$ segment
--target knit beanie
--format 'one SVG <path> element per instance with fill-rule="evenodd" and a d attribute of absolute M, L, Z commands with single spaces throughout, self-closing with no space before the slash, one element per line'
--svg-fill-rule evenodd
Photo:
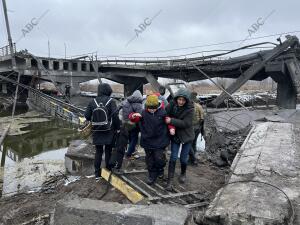
<path fill-rule="evenodd" d="M 154 95 L 150 95 L 148 96 L 147 97 L 146 102 L 145 104 L 146 108 L 150 108 L 154 109 L 159 107 L 159 103 L 158 96 Z"/>

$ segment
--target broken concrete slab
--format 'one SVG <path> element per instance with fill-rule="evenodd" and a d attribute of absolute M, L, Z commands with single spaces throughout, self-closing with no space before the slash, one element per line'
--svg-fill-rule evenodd
<path fill-rule="evenodd" d="M 90 175 L 94 173 L 94 159 L 95 149 L 93 146 L 82 140 L 75 140 L 70 143 L 67 153 L 65 155 L 65 163 L 66 171 L 71 174 L 74 175 L 79 175 L 81 176 L 86 175 Z"/>
<path fill-rule="evenodd" d="M 300 164 L 300 154 L 296 147 L 293 125 L 289 123 L 283 123 L 268 122 L 257 124 L 253 127 L 248 136 L 234 160 L 231 167 L 232 173 L 228 184 L 218 192 L 215 198 L 208 208 L 205 215 L 204 223 L 209 225 L 224 224 L 222 225 L 245 224 L 269 224 L 289 224 L 294 218 L 294 208 L 293 204 L 299 204 L 300 188 L 300 174 L 299 170 Z"/>
<path fill-rule="evenodd" d="M 140 225 L 186 225 L 190 217 L 188 211 L 184 207 L 165 205 L 134 205 L 122 204 L 111 202 L 106 202 L 97 200 L 85 199 L 77 199 L 64 200 L 57 203 L 51 223 L 53 225 L 73 225 L 78 224 L 92 225 L 96 224 L 115 225 L 133 225 L 131 224 Z"/>

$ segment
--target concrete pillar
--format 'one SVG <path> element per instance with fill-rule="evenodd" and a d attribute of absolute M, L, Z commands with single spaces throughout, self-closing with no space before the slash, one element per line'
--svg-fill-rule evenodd
<path fill-rule="evenodd" d="M 31 59 L 29 58 L 24 59 L 26 60 L 26 68 L 31 68 L 32 67 L 31 64 Z"/>
<path fill-rule="evenodd" d="M 49 70 L 53 70 L 53 60 L 48 60 L 49 64 Z"/>
<path fill-rule="evenodd" d="M 136 90 L 140 90 L 143 95 L 143 82 L 141 81 L 142 82 L 137 82 L 128 84 L 124 84 L 124 97 L 128 97 L 129 96 Z M 135 79 L 137 78 L 132 78 Z"/>
<path fill-rule="evenodd" d="M 2 93 L 7 94 L 8 93 L 7 90 L 7 83 L 2 83 Z"/>
<path fill-rule="evenodd" d="M 296 108 L 297 94 L 295 88 L 292 84 L 292 83 L 289 78 L 289 80 L 284 81 L 280 82 L 277 83 L 277 105 L 282 108 L 289 109 L 294 109 Z"/>
<path fill-rule="evenodd" d="M 81 72 L 81 62 L 79 60 L 77 63 L 77 71 L 80 72 Z"/>
<path fill-rule="evenodd" d="M 61 60 L 59 60 L 59 70 L 63 70 L 63 61 Z"/>

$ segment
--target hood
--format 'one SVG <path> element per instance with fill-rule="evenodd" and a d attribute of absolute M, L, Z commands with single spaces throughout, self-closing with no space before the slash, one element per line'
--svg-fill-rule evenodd
<path fill-rule="evenodd" d="M 98 96 L 110 96 L 112 93 L 112 89 L 110 85 L 106 83 L 101 83 L 103 84 L 99 84 L 98 89 Z"/>
<path fill-rule="evenodd" d="M 142 103 L 143 101 L 143 97 L 140 91 L 139 90 L 135 90 L 137 91 L 134 91 L 132 95 L 127 98 L 128 102 L 131 103 Z"/>
<path fill-rule="evenodd" d="M 184 97 L 187 101 L 188 103 L 191 99 L 191 94 L 189 90 L 185 88 L 180 88 L 175 94 L 174 98 L 175 102 L 177 98 L 180 97 Z"/>

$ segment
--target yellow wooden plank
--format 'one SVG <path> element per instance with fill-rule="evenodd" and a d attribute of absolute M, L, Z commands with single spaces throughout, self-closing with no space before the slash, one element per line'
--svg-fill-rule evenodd
<path fill-rule="evenodd" d="M 72 111 L 67 110 L 69 109 L 63 108 L 64 111 L 70 113 Z"/>
<path fill-rule="evenodd" d="M 116 175 L 112 174 L 110 182 L 112 186 L 113 186 L 125 195 L 132 203 L 136 203 L 144 199 L 144 196 L 142 195 L 131 187 L 125 182 L 118 177 Z M 101 175 L 107 182 L 108 180 L 111 172 L 104 168 L 102 168 L 101 173 Z"/>

